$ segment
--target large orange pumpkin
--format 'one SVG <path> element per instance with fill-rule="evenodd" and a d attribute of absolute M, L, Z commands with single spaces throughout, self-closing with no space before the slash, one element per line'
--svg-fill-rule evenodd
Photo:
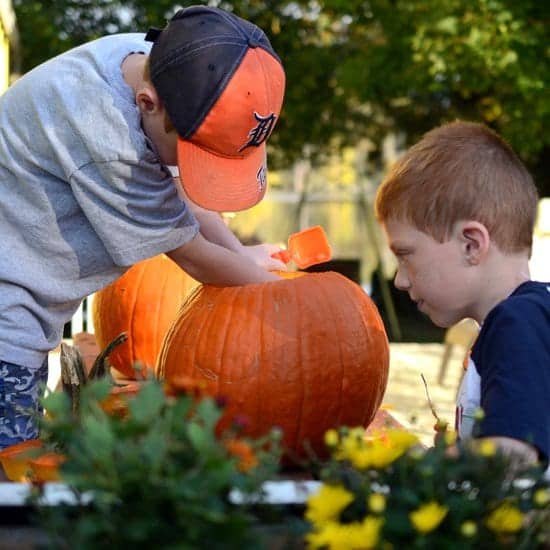
<path fill-rule="evenodd" d="M 108 286 L 96 293 L 92 308 L 92 313 L 98 347 L 102 349 L 122 332 L 127 332 L 128 340 L 113 351 L 109 358 L 112 366 L 126 377 L 135 378 L 135 365 L 139 363 L 146 368 L 153 368 L 165 334 L 175 317 L 179 308 L 191 290 L 197 286 L 198 282 L 189 276 L 165 255 L 159 255 L 138 263 L 131 267 L 125 274 Z"/>
<path fill-rule="evenodd" d="M 309 273 L 301 277 L 262 284 L 222 288 L 206 285 L 199 288 L 188 299 L 165 337 L 156 368 L 156 376 L 169 382 L 182 376 L 203 381 L 209 393 L 226 398 L 228 405 L 222 429 L 240 415 L 248 419 L 247 434 L 260 437 L 275 425 L 283 430 L 285 446 L 291 455 L 304 456 L 306 442 L 320 457 L 327 456 L 323 440 L 326 429 L 344 425 L 368 425 L 374 417 L 386 388 L 389 366 L 389 345 L 384 327 L 375 304 L 358 285 L 338 273 Z"/>

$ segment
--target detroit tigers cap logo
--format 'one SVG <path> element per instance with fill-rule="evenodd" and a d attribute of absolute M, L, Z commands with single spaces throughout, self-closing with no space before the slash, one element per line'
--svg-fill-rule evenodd
<path fill-rule="evenodd" d="M 274 113 L 264 117 L 254 111 L 254 117 L 259 123 L 251 129 L 248 135 L 249 139 L 243 146 L 239 148 L 239 152 L 240 152 L 249 147 L 253 146 L 258 147 L 268 139 L 272 131 L 276 121 L 276 117 Z"/>

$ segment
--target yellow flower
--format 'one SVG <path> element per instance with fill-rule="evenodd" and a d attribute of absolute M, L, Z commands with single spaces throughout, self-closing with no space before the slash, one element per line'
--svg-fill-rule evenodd
<path fill-rule="evenodd" d="M 325 433 L 324 437 L 324 441 L 326 445 L 330 448 L 334 447 L 338 444 L 339 438 L 338 433 L 335 429 L 330 429 Z"/>
<path fill-rule="evenodd" d="M 384 495 L 376 493 L 372 493 L 374 494 L 369 495 L 368 502 L 368 506 L 371 511 L 376 513 L 380 513 L 384 511 L 386 507 L 386 499 Z"/>
<path fill-rule="evenodd" d="M 338 460 L 350 460 L 351 456 L 358 452 L 365 446 L 364 435 L 364 428 L 352 428 L 347 434 L 343 435 L 341 443 L 335 452 L 335 458 Z"/>
<path fill-rule="evenodd" d="M 399 448 L 403 451 L 407 450 L 418 443 L 418 438 L 413 434 L 405 430 L 400 429 L 387 430 L 387 434 L 391 446 Z"/>
<path fill-rule="evenodd" d="M 321 525 L 328 522 L 332 522 L 337 520 L 340 513 L 347 505 L 353 501 L 353 494 L 340 486 L 329 485 L 323 484 L 318 492 L 308 497 L 305 518 L 315 525 Z"/>
<path fill-rule="evenodd" d="M 404 430 L 395 429 L 386 431 L 383 436 L 373 441 L 371 463 L 376 468 L 382 468 L 392 463 L 410 448 L 418 443 L 418 438 L 411 433 Z"/>
<path fill-rule="evenodd" d="M 502 504 L 491 513 L 487 519 L 487 526 L 496 533 L 515 533 L 521 529 L 523 522 L 523 515 L 517 507 L 509 503 L 506 502 Z"/>
<path fill-rule="evenodd" d="M 487 439 L 481 439 L 477 447 L 478 452 L 483 456 L 488 457 L 494 456 L 496 452 L 496 447 L 495 443 L 491 440 Z"/>
<path fill-rule="evenodd" d="M 541 488 L 541 489 L 536 490 L 533 496 L 533 498 L 534 502 L 537 506 L 542 507 L 546 505 L 550 502 L 550 490 L 548 489 Z"/>
<path fill-rule="evenodd" d="M 377 468 L 382 468 L 392 463 L 411 447 L 419 441 L 416 436 L 404 430 L 388 430 L 382 433 L 367 439 L 360 437 L 360 433 L 357 429 L 353 429 L 342 441 L 335 454 L 336 460 L 349 460 L 355 468 L 362 470 L 372 467 Z"/>
<path fill-rule="evenodd" d="M 351 462 L 353 466 L 359 470 L 364 470 L 370 467 L 372 463 L 372 453 L 370 449 L 365 445 L 357 448 L 349 451 L 347 458 Z"/>
<path fill-rule="evenodd" d="M 463 522 L 461 526 L 461 531 L 462 535 L 469 538 L 474 536 L 477 532 L 477 526 L 475 522 L 470 520 Z"/>
<path fill-rule="evenodd" d="M 421 506 L 415 511 L 409 514 L 409 518 L 416 530 L 424 534 L 434 530 L 439 525 L 446 515 L 448 511 L 447 507 L 441 505 L 434 501 L 428 503 Z"/>
<path fill-rule="evenodd" d="M 477 408 L 474 412 L 474 419 L 479 422 L 480 421 L 484 419 L 485 415 L 485 414 L 482 408 Z"/>
<path fill-rule="evenodd" d="M 449 430 L 445 432 L 444 437 L 445 443 L 448 447 L 452 445 L 456 442 L 457 438 L 457 432 L 452 430 Z"/>
<path fill-rule="evenodd" d="M 306 535 L 307 547 L 311 549 L 346 550 L 354 550 L 358 549 L 365 550 L 374 548 L 378 542 L 379 538 L 379 532 L 383 522 L 382 518 L 375 518 L 371 516 L 367 516 L 362 522 L 355 522 L 347 524 L 340 524 L 336 522 L 331 522 L 326 524 L 320 529 Z"/>

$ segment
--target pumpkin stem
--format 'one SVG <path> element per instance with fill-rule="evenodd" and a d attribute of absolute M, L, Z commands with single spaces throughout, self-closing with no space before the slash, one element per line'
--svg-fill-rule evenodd
<path fill-rule="evenodd" d="M 81 354 L 77 348 L 62 342 L 60 353 L 60 364 L 62 387 L 64 392 L 68 395 L 71 400 L 72 406 L 72 411 L 74 415 L 78 414 L 80 406 L 80 391 L 82 386 L 86 384 L 87 380 L 85 369 Z"/>
<path fill-rule="evenodd" d="M 117 346 L 126 341 L 128 337 L 126 332 L 123 332 L 109 343 L 102 352 L 98 355 L 93 364 L 89 374 L 87 375 L 81 353 L 76 346 L 72 346 L 64 342 L 61 343 L 60 357 L 61 377 L 63 391 L 68 395 L 71 401 L 71 405 L 72 413 L 77 416 L 80 409 L 80 395 L 81 389 L 89 380 L 109 377 L 114 385 L 110 372 L 110 365 L 108 361 L 108 356 Z"/>
<path fill-rule="evenodd" d="M 128 339 L 128 335 L 126 332 L 122 332 L 109 343 L 100 353 L 95 360 L 88 376 L 89 379 L 98 379 L 106 376 L 110 376 L 111 365 L 109 364 L 108 357 L 114 349 Z"/>

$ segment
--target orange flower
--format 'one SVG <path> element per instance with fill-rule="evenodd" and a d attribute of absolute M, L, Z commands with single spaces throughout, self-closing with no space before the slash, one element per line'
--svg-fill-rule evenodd
<path fill-rule="evenodd" d="M 12 481 L 23 482 L 28 481 L 28 474 L 30 471 L 30 466 L 29 462 L 32 456 L 28 451 L 39 449 L 43 446 L 42 440 L 32 439 L 14 444 L 0 451 L 0 462 L 5 472 L 7 478 Z"/>
<path fill-rule="evenodd" d="M 249 444 L 239 439 L 232 438 L 225 441 L 225 446 L 230 454 L 239 459 L 238 465 L 237 466 L 240 471 L 246 472 L 254 468 L 258 465 L 258 460 Z"/>
<path fill-rule="evenodd" d="M 113 386 L 110 391 L 109 395 L 101 401 L 100 406 L 107 414 L 124 418 L 128 415 L 128 400 L 136 396 L 139 391 L 142 383 L 138 381 L 132 381 L 127 384 L 122 386 Z"/>
<path fill-rule="evenodd" d="M 60 479 L 59 474 L 59 468 L 67 458 L 63 455 L 55 452 L 48 452 L 30 461 L 30 465 L 32 469 L 33 479 L 38 482 L 46 482 L 57 481 Z"/>
<path fill-rule="evenodd" d="M 204 397 L 207 393 L 206 391 L 207 385 L 204 380 L 200 380 L 184 375 L 180 375 L 175 377 L 165 384 L 165 393 L 169 396 L 177 396 L 183 394 L 191 395 L 197 398 Z"/>

